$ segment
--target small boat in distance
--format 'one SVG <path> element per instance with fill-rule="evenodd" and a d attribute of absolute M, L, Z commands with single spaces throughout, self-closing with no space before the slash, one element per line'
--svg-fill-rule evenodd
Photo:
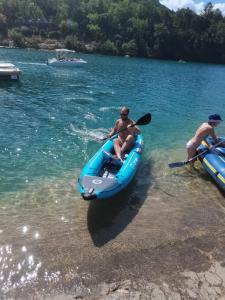
<path fill-rule="evenodd" d="M 13 64 L 12 63 L 0 62 L 0 81 L 5 80 L 19 80 L 19 78 L 22 73 L 20 69 L 18 68 Z"/>
<path fill-rule="evenodd" d="M 56 55 L 56 57 L 47 60 L 47 64 L 50 66 L 55 66 L 72 67 L 83 66 L 88 62 L 80 58 L 76 58 L 72 55 L 77 52 L 73 50 L 63 49 L 55 49 Z"/>

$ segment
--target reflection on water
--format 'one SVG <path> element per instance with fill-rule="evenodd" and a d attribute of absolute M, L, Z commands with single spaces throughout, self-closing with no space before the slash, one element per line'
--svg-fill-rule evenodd
<path fill-rule="evenodd" d="M 38 272 L 41 266 L 41 261 L 34 258 L 32 254 L 30 254 L 26 246 L 22 246 L 20 253 L 16 251 L 16 247 L 9 245 L 4 246 L 0 247 L 0 275 L 1 289 L 2 293 L 6 294 L 10 291 L 14 289 L 25 287 L 37 280 L 38 276 Z"/>
<path fill-rule="evenodd" d="M 218 208 L 218 201 L 223 202 L 224 198 L 216 187 L 205 173 L 201 174 L 188 168 L 169 169 L 166 163 L 182 159 L 183 151 L 176 153 L 153 151 L 150 158 L 144 157 L 134 181 L 118 198 L 99 203 L 89 203 L 82 200 L 77 192 L 75 179 L 79 174 L 79 170 L 67 174 L 62 178 L 29 185 L 27 189 L 19 192 L 9 193 L 0 203 L 0 290 L 3 295 L 14 296 L 23 288 L 22 296 L 34 293 L 47 294 L 53 290 L 60 292 L 74 288 L 82 288 L 83 284 L 94 283 L 122 275 L 115 273 L 114 268 L 115 261 L 111 257 L 127 252 L 139 251 L 156 247 L 165 242 L 192 236 L 194 230 L 201 230 L 201 226 L 215 226 L 212 211 Z M 121 263 L 123 268 L 128 268 L 130 254 Z M 206 202 L 212 206 L 210 212 L 205 209 Z M 102 259 L 108 263 L 107 267 L 102 263 Z M 99 264 L 103 266 L 99 269 L 95 267 Z M 203 196 L 207 194 L 207 199 Z"/>

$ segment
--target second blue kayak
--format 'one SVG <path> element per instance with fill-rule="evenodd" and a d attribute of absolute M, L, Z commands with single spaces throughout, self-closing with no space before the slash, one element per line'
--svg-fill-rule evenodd
<path fill-rule="evenodd" d="M 225 148 L 219 146 L 214 149 L 216 150 L 208 151 L 201 154 L 199 158 L 203 166 L 207 171 L 219 185 L 224 191 L 225 189 Z M 201 145 L 199 146 L 198 150 L 200 153 L 208 149 L 207 144 L 203 141 Z M 211 138 L 207 138 L 207 142 L 211 145 L 212 144 L 212 140 Z M 225 137 L 221 137 L 220 139 L 225 141 Z"/>

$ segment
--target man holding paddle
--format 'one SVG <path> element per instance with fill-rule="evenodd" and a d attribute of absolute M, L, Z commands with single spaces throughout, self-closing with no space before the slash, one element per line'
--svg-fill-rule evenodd
<path fill-rule="evenodd" d="M 120 117 L 116 122 L 114 127 L 111 131 L 104 139 L 111 138 L 113 135 L 118 134 L 118 136 L 114 141 L 114 148 L 117 159 L 123 162 L 122 156 L 124 153 L 132 148 L 135 142 L 135 136 L 139 134 L 141 130 L 137 127 L 135 122 L 134 122 L 128 117 L 129 113 L 129 108 L 125 107 L 122 107 L 120 111 Z"/>

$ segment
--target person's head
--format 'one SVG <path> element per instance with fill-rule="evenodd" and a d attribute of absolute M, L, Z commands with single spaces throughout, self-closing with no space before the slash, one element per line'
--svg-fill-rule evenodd
<path fill-rule="evenodd" d="M 214 115 L 209 115 L 208 119 L 208 123 L 213 126 L 218 126 L 222 120 L 219 114 L 212 114 Z"/>
<path fill-rule="evenodd" d="M 126 120 L 128 117 L 129 113 L 129 109 L 126 107 L 122 107 L 120 111 L 120 115 L 122 120 Z"/>

